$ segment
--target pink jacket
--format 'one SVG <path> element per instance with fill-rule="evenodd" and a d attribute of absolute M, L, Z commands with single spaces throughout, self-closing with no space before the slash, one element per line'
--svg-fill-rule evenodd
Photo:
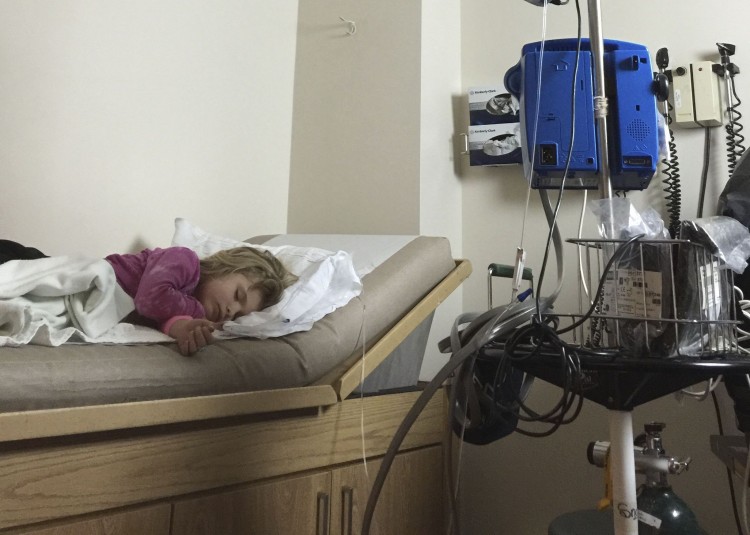
<path fill-rule="evenodd" d="M 155 321 L 163 332 L 167 333 L 175 320 L 187 317 L 194 318 L 205 318 L 205 311 L 200 302 L 192 295 L 200 279 L 200 266 L 198 257 L 192 250 L 182 247 L 146 249 L 136 254 L 115 254 L 107 256 L 106 260 L 113 266 L 118 282 L 125 292 L 134 299 L 135 309 L 141 316 Z"/>

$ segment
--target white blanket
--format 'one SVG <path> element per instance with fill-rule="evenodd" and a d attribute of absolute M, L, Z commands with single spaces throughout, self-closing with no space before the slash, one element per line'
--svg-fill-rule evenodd
<path fill-rule="evenodd" d="M 30 343 L 57 346 L 74 337 L 83 341 L 92 341 L 101 337 L 133 310 L 133 300 L 118 286 L 112 266 L 103 259 L 64 256 L 30 260 L 15 260 L 0 265 L 0 346 L 16 346 Z"/>
<path fill-rule="evenodd" d="M 118 286 L 112 266 L 106 260 L 77 257 L 52 257 L 36 260 L 16 260 L 0 265 L 0 346 L 17 346 L 25 344 L 56 346 L 66 342 L 124 344 L 170 342 L 171 338 L 157 330 L 120 322 L 134 308 L 132 299 Z M 257 248 L 269 250 L 300 278 L 294 285 L 285 290 L 279 303 L 266 309 L 224 324 L 224 330 L 215 332 L 217 338 L 253 337 L 270 338 L 310 329 L 315 322 L 360 294 L 362 286 L 349 254 L 343 251 L 333 252 L 315 248 L 290 246 L 267 247 L 252 245 Z M 243 242 L 210 234 L 178 218 L 172 245 L 190 247 L 202 258 L 222 249 L 250 245 Z"/>

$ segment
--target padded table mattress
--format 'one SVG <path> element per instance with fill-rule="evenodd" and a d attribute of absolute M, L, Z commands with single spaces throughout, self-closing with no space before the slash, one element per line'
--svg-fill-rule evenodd
<path fill-rule="evenodd" d="M 420 237 L 409 239 L 399 238 L 397 249 L 385 258 L 360 254 L 359 259 L 366 256 L 372 270 L 362 277 L 363 289 L 362 295 L 315 323 L 311 330 L 269 339 L 235 339 L 218 341 L 190 357 L 182 357 L 172 344 L 135 345 L 101 345 L 67 344 L 57 347 L 27 345 L 17 348 L 0 348 L 0 412 L 11 412 L 181 398 L 294 387 L 315 383 L 352 356 L 362 353 L 365 332 L 368 346 L 375 342 L 456 266 L 446 238 Z M 384 238 L 363 236 L 356 240 L 357 247 L 381 247 Z M 265 237 L 248 240 L 255 243 L 280 244 L 279 237 Z M 305 243 L 307 245 L 330 249 L 331 243 Z M 358 256 L 353 253 L 356 266 Z"/>

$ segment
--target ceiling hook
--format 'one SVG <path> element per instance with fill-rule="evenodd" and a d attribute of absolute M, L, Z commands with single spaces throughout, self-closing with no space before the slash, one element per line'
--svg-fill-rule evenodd
<path fill-rule="evenodd" d="M 346 19 L 340 16 L 339 15 L 339 19 L 343 22 L 347 23 L 348 27 L 346 31 L 347 35 L 355 35 L 357 31 L 357 27 L 355 22 L 351 20 Z"/>

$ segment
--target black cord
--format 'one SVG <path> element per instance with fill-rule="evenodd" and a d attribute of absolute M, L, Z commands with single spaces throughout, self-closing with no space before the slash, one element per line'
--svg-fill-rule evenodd
<path fill-rule="evenodd" d="M 734 82 L 734 76 L 730 74 L 730 83 L 732 93 L 737 103 L 728 108 L 728 123 L 725 128 L 727 133 L 726 139 L 727 141 L 727 155 L 730 178 L 735 169 L 739 159 L 745 151 L 744 142 L 745 138 L 741 133 L 744 126 L 738 122 L 743 117 L 737 108 L 741 104 L 741 100 L 737 97 L 736 88 Z"/>
<path fill-rule="evenodd" d="M 600 279 L 598 288 L 592 300 L 593 302 L 588 311 L 578 320 L 567 327 L 557 331 L 557 334 L 563 334 L 572 330 L 583 324 L 587 320 L 589 319 L 596 309 L 598 301 L 603 292 L 607 275 L 610 271 L 613 264 L 628 250 L 630 246 L 643 237 L 642 234 L 634 237 L 623 243 L 612 256 L 603 269 L 603 273 Z"/>
<path fill-rule="evenodd" d="M 733 512 L 738 534 L 743 533 L 742 527 L 737 505 L 737 502 L 732 472 L 728 466 L 725 466 L 732 503 Z M 711 394 L 717 419 L 719 436 L 724 436 L 724 432 L 720 409 L 716 393 L 712 390 Z"/>
<path fill-rule="evenodd" d="M 579 349 L 562 341 L 559 335 L 577 327 L 588 319 L 597 308 L 594 303 L 585 315 L 568 327 L 558 331 L 550 325 L 557 326 L 553 318 L 549 316 L 540 321 L 538 311 L 529 325 L 519 327 L 503 342 L 504 350 L 500 353 L 493 383 L 492 402 L 492 410 L 514 414 L 520 421 L 551 423 L 553 427 L 541 432 L 530 431 L 516 427 L 516 432 L 533 437 L 542 437 L 550 435 L 562 425 L 574 421 L 580 413 L 583 401 L 580 391 L 581 368 L 579 358 Z M 504 367 L 538 356 L 543 350 L 552 355 L 559 354 L 561 363 L 560 372 L 563 379 L 562 394 L 553 407 L 543 414 L 539 414 L 529 408 L 519 396 L 510 404 L 498 402 L 495 396 L 498 389 L 498 380 Z M 613 264 L 631 248 L 643 235 L 638 235 L 623 243 L 605 265 L 594 300 L 596 303 L 603 291 L 607 276 Z M 589 355 L 612 357 L 611 353 L 590 351 L 581 351 Z M 572 416 L 567 416 L 577 397 L 578 403 Z M 515 350 L 522 345 L 524 349 L 517 355 Z M 480 329 L 476 328 L 472 331 L 475 333 Z"/>
<path fill-rule="evenodd" d="M 663 180 L 665 196 L 665 202 L 669 218 L 669 230 L 671 238 L 676 238 L 679 232 L 681 213 L 681 189 L 679 163 L 676 148 L 675 138 L 673 129 L 671 128 L 672 118 L 668 111 L 673 109 L 673 106 L 667 101 L 668 110 L 664 117 L 667 124 L 669 139 L 668 144 L 669 156 L 661 161 L 664 165 L 663 172 L 665 176 Z"/>
<path fill-rule="evenodd" d="M 700 219 L 703 215 L 703 208 L 705 195 L 707 184 L 707 179 L 710 156 L 710 147 L 711 133 L 710 128 L 706 127 L 705 129 L 704 153 L 703 166 L 701 176 L 701 181 L 699 193 L 697 216 Z"/>
<path fill-rule="evenodd" d="M 580 386 L 581 370 L 577 355 L 565 344 L 561 341 L 555 330 L 548 325 L 538 323 L 535 319 L 530 325 L 517 329 L 507 342 L 501 358 L 507 357 L 507 361 L 514 362 L 523 361 L 536 354 L 544 348 L 551 354 L 558 354 L 560 358 L 560 372 L 563 378 L 562 394 L 553 407 L 543 414 L 539 414 L 528 407 L 521 398 L 517 397 L 512 405 L 499 404 L 500 409 L 507 412 L 514 411 L 520 421 L 550 423 L 552 427 L 542 432 L 530 431 L 520 428 L 516 428 L 516 432 L 530 437 L 543 437 L 551 435 L 562 425 L 572 423 L 580 413 L 584 399 L 580 394 Z M 515 353 L 517 346 L 530 339 L 534 348 L 530 353 L 524 345 L 523 355 L 517 357 Z M 578 403 L 572 416 L 566 417 L 577 398 Z"/>

